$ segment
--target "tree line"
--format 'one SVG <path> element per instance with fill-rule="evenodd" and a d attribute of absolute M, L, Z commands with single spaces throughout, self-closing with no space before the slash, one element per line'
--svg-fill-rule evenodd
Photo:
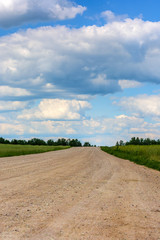
<path fill-rule="evenodd" d="M 117 140 L 116 146 L 131 145 L 160 145 L 160 139 L 156 140 L 150 139 L 151 138 L 146 138 L 132 137 L 130 140 L 125 143 L 121 140 L 118 142 Z"/>
<path fill-rule="evenodd" d="M 82 146 L 82 143 L 77 139 L 70 139 L 60 138 L 55 141 L 52 139 L 48 139 L 50 140 L 45 141 L 42 139 L 37 138 L 33 138 L 29 140 L 25 140 L 13 139 L 10 141 L 7 139 L 2 138 L 4 137 L 0 137 L 0 144 L 6 144 L 23 145 L 40 145 L 53 146 L 57 146 L 61 145 L 64 146 L 79 147 L 83 146 L 88 147 L 92 146 L 89 142 L 85 142 Z"/>

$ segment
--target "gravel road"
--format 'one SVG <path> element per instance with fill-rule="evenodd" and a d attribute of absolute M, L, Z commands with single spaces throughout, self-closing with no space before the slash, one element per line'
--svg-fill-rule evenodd
<path fill-rule="evenodd" d="M 160 174 L 159 172 L 115 157 L 103 152 L 98 148 L 71 148 L 71 149 L 32 155 L 4 158 L 0 158 L 0 240 L 113 240 L 160 240 Z"/>

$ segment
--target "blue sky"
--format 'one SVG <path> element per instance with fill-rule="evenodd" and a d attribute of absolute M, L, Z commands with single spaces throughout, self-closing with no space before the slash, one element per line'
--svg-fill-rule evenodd
<path fill-rule="evenodd" d="M 115 0 L 87 1 L 77 0 L 73 1 L 65 0 L 0 0 L 0 130 L 0 136 L 10 139 L 14 138 L 25 139 L 36 137 L 45 139 L 62 137 L 79 139 L 83 142 L 88 141 L 97 145 L 113 145 L 120 139 L 126 141 L 134 136 L 146 138 L 159 138 L 160 132 L 160 91 L 159 87 L 160 79 L 160 4 L 158 0 L 133 1 L 123 0 Z"/>

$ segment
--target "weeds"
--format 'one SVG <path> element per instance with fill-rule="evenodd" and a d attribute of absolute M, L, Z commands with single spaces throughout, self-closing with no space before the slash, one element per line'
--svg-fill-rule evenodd
<path fill-rule="evenodd" d="M 118 157 L 125 159 L 127 159 L 141 165 L 144 165 L 150 168 L 152 168 L 160 171 L 160 146 L 158 145 L 143 146 L 137 145 L 129 145 L 127 146 L 119 146 L 117 149 L 117 146 L 111 147 L 101 147 L 102 150 Z"/>

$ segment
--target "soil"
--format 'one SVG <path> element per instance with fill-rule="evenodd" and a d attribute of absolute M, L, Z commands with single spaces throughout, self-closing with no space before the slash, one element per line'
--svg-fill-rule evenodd
<path fill-rule="evenodd" d="M 137 165 L 127 160 L 120 159 L 103 152 L 98 148 L 87 148 L 74 148 L 53 152 L 15 157 L 4 158 L 0 158 L 0 240 L 113 240 L 160 240 L 160 174 L 158 171 Z"/>

